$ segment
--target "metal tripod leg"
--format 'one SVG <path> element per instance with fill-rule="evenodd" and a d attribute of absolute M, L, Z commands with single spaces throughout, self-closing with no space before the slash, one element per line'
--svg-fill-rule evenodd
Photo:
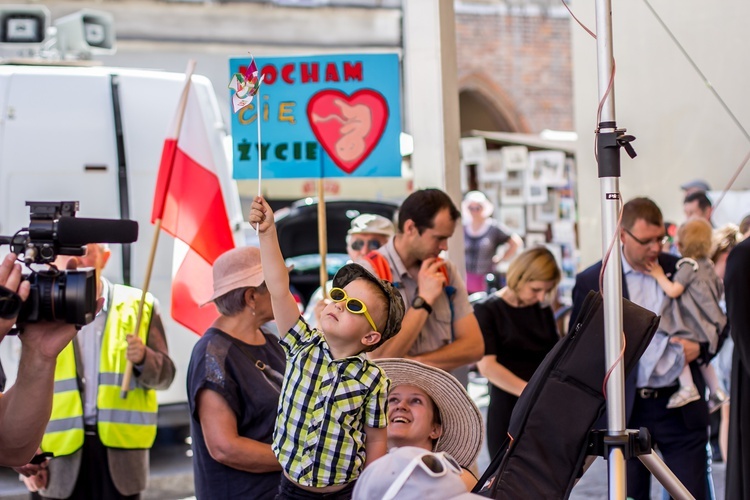
<path fill-rule="evenodd" d="M 628 430 L 624 433 L 617 435 L 612 435 L 604 430 L 594 430 L 590 432 L 587 445 L 587 455 L 592 456 L 601 456 L 608 460 L 609 497 L 626 498 L 626 461 L 638 458 L 673 498 L 677 500 L 694 500 L 693 496 L 661 459 L 651 448 L 651 438 L 648 429 L 643 427 L 638 430 Z M 584 472 L 591 462 L 587 460 Z"/>
<path fill-rule="evenodd" d="M 654 451 L 649 454 L 638 455 L 638 457 L 646 468 L 650 471 L 659 482 L 674 499 L 679 500 L 694 500 L 694 498 L 687 489 Z"/>

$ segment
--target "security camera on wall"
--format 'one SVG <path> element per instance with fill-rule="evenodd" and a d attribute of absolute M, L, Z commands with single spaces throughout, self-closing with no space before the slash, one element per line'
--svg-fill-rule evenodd
<path fill-rule="evenodd" d="M 103 55 L 114 54 L 116 49 L 113 16 L 106 12 L 85 9 L 55 20 L 54 25 L 57 31 L 57 48 L 64 58 L 69 56 L 86 57 L 93 55 Z"/>
<path fill-rule="evenodd" d="M 50 12 L 45 6 L 27 5 L 7 5 L 0 7 L 0 48 L 3 54 L 10 55 L 28 55 L 36 53 L 45 41 L 50 24 Z"/>

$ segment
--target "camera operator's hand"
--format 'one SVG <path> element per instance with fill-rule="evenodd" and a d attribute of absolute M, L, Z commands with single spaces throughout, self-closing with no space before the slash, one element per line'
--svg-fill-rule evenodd
<path fill-rule="evenodd" d="M 40 468 L 38 472 L 32 475 L 28 476 L 23 476 L 23 481 L 27 488 L 31 492 L 36 492 L 43 489 L 47 488 L 48 476 L 49 473 L 45 463 L 42 468 Z"/>
<path fill-rule="evenodd" d="M 28 478 L 33 476 L 39 474 L 42 469 L 46 469 L 49 459 L 44 457 L 41 461 L 32 460 L 32 462 L 20 467 L 14 467 L 13 470 L 17 472 L 21 475 Z M 37 449 L 37 454 L 34 458 L 40 457 L 41 452 L 42 453 L 41 449 Z"/>
<path fill-rule="evenodd" d="M 5 256 L 0 266 L 0 286 L 18 294 L 25 301 L 29 294 L 30 286 L 29 281 L 22 281 L 21 265 L 16 262 L 17 254 L 11 253 Z M 15 323 L 16 318 L 4 319 L 0 319 L 0 340 L 8 333 Z"/>
<path fill-rule="evenodd" d="M 131 362 L 135 365 L 139 365 L 144 362 L 146 354 L 146 347 L 140 337 L 130 334 L 126 336 L 126 338 L 128 345 L 126 353 L 127 360 Z"/>
<path fill-rule="evenodd" d="M 77 330 L 74 325 L 69 324 L 58 321 L 53 322 L 46 322 L 28 323 L 23 326 L 23 332 L 19 336 L 24 350 L 28 349 L 32 351 L 43 359 L 56 359 L 60 353 L 75 336 L 77 334 Z M 76 258 L 71 258 L 66 265 L 66 270 L 74 270 L 78 267 L 78 262 Z"/>

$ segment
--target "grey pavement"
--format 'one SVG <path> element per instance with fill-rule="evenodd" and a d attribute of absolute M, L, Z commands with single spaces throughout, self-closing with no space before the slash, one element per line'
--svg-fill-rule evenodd
<path fill-rule="evenodd" d="M 191 498 L 194 493 L 192 467 L 189 445 L 185 442 L 184 435 L 179 432 L 160 432 L 154 447 L 151 451 L 151 475 L 149 481 L 149 487 L 142 497 L 146 500 L 156 499 L 173 500 Z M 570 497 L 574 500 L 593 499 L 608 499 L 608 473 L 607 462 L 599 458 L 590 467 L 574 488 Z M 0 500 L 20 500 L 29 498 L 23 483 L 18 480 L 18 475 L 11 469 L 0 468 Z M 714 463 L 712 472 L 716 493 L 716 500 L 724 500 L 725 468 L 724 463 Z M 479 384 L 470 384 L 469 391 L 485 417 L 488 400 L 486 386 Z M 487 450 L 484 446 L 478 460 L 479 471 L 483 471 L 488 467 L 490 460 Z M 662 489 L 656 481 L 652 480 L 652 500 L 661 500 Z"/>

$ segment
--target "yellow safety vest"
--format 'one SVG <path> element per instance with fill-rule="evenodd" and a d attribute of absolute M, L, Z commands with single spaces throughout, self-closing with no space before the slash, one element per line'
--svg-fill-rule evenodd
<path fill-rule="evenodd" d="M 106 447 L 126 449 L 149 449 L 155 440 L 158 404 L 155 391 L 137 385 L 135 377 L 131 378 L 131 384 L 126 399 L 120 398 L 120 387 L 125 372 L 127 343 L 124 336 L 135 330 L 138 307 L 142 291 L 121 285 L 115 285 L 102 340 L 97 399 L 97 428 L 100 440 Z M 42 450 L 52 452 L 57 456 L 70 455 L 83 446 L 83 407 L 77 381 L 74 351 L 72 341 L 58 357 L 55 375 L 55 388 L 52 415 L 42 442 Z M 147 293 L 139 336 L 146 345 L 153 306 L 153 296 Z"/>

